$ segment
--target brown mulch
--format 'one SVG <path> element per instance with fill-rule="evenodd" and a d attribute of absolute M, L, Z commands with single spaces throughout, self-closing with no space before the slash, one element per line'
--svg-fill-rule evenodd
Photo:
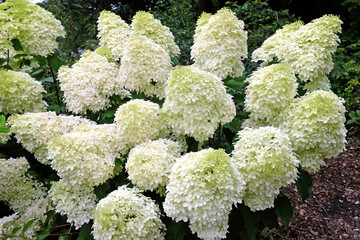
<path fill-rule="evenodd" d="M 325 160 L 326 166 L 322 167 L 319 171 L 312 175 L 314 195 L 307 199 L 303 202 L 298 194 L 294 185 L 288 186 L 285 191 L 291 202 L 294 209 L 294 215 L 293 219 L 287 228 L 275 229 L 270 230 L 271 235 L 276 239 L 333 239 L 360 239 L 360 144 L 360 140 L 352 139 L 347 146 L 347 150 L 336 157 Z"/>

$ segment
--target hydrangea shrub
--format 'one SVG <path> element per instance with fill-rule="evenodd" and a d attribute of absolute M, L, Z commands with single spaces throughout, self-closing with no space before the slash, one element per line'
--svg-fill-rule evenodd
<path fill-rule="evenodd" d="M 9 214 L 0 218 L 0 239 L 33 239 L 69 235 L 83 239 L 237 239 L 239 230 L 253 240 L 271 218 L 277 226 L 279 217 L 288 222 L 291 212 L 282 203 L 287 200 L 281 189 L 296 181 L 301 197 L 306 198 L 311 192 L 311 177 L 307 172 L 314 172 L 324 165 L 324 158 L 334 156 L 344 149 L 346 133 L 343 100 L 332 93 L 327 75 L 333 66 L 331 56 L 338 44 L 341 21 L 337 16 L 326 15 L 305 25 L 300 21 L 284 26 L 252 53 L 252 61 L 262 61 L 258 69 L 250 74 L 246 72 L 242 62 L 247 56 L 247 29 L 231 10 L 224 8 L 213 14 L 203 13 L 197 22 L 191 54 L 195 63 L 190 66 L 173 66 L 179 51 L 171 31 L 149 13 L 142 11 L 137 13 L 128 25 L 119 16 L 104 10 L 98 20 L 100 47 L 93 52 L 84 51 L 76 63 L 64 63 L 54 55 L 49 57 L 50 72 L 27 74 L 19 71 L 29 71 L 55 51 L 57 44 L 55 39 L 64 35 L 63 29 L 50 13 L 25 0 L 10 0 L 0 4 L 1 37 L 0 68 L 0 124 L 0 201 L 8 207 L 3 210 Z M 49 91 L 57 88 L 57 75 L 62 92 L 57 92 L 57 105 L 51 104 L 53 92 L 45 93 L 40 80 Z M 29 54 L 26 58 L 30 63 L 24 67 L 14 54 Z M 298 88 L 297 79 L 305 82 L 305 95 Z M 249 112 L 249 117 L 242 123 L 245 114 L 241 108 Z M 54 83 L 45 77 L 52 73 Z M 241 91 L 246 94 L 242 107 Z M 13 43 L 19 41 L 20 47 Z"/>

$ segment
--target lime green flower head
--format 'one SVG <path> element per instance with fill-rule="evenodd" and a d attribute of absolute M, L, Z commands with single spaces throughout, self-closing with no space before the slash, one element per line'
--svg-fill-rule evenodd
<path fill-rule="evenodd" d="M 239 140 L 234 144 L 233 158 L 236 166 L 240 174 L 242 174 L 246 183 L 246 188 L 244 198 L 244 204 L 249 207 L 252 211 L 258 211 L 273 207 L 275 198 L 279 193 L 280 188 L 292 183 L 296 180 L 297 176 L 299 161 L 292 149 L 289 137 L 279 129 L 272 127 L 261 127 L 257 129 L 246 128 L 238 133 Z"/>
<path fill-rule="evenodd" d="M 179 48 L 174 41 L 174 37 L 169 28 L 162 25 L 160 21 L 154 18 L 154 16 L 150 13 L 142 11 L 138 11 L 133 18 L 131 26 L 135 34 L 139 34 L 145 36 L 149 38 L 159 45 L 172 57 L 176 57 L 180 52 Z"/>
<path fill-rule="evenodd" d="M 287 108 L 297 94 L 297 80 L 293 71 L 287 63 L 278 63 L 280 64 L 275 64 L 259 69 L 252 73 L 251 77 L 245 80 L 249 84 L 246 89 L 245 104 L 245 110 L 249 112 L 251 118 L 257 121 L 264 121 L 271 125 L 278 126 L 282 120 L 278 118 L 282 111 Z"/>
<path fill-rule="evenodd" d="M 192 232 L 197 234 L 200 239 L 220 239 L 226 237 L 228 227 L 228 216 L 232 208 L 233 204 L 241 203 L 243 195 L 245 182 L 237 170 L 233 162 L 223 149 L 215 150 L 210 148 L 197 152 L 191 152 L 177 159 L 175 164 L 170 173 L 170 181 L 166 188 L 167 193 L 164 204 L 164 210 L 167 215 L 177 221 L 189 221 Z"/>
<path fill-rule="evenodd" d="M 87 51 L 82 54 L 82 58 L 70 68 L 67 66 L 60 67 L 59 72 L 59 78 L 61 90 L 64 91 L 64 98 L 67 108 L 74 113 L 84 113 L 88 110 L 95 112 L 105 109 L 109 106 L 110 102 L 109 97 L 114 94 L 118 94 L 123 98 L 130 97 L 130 93 L 122 88 L 117 80 L 118 66 L 114 63 L 109 63 L 106 58 L 94 52 Z"/>
<path fill-rule="evenodd" d="M 160 99 L 165 98 L 165 85 L 172 67 L 172 65 L 170 57 L 164 49 L 147 37 L 137 34 L 132 34 L 127 42 L 123 57 L 121 61 L 121 65 L 119 73 L 119 81 L 122 86 L 131 91 L 142 92 L 147 96 L 156 96 Z"/>
<path fill-rule="evenodd" d="M 203 12 L 200 16 L 197 21 L 196 26 L 194 37 L 194 41 L 196 41 L 197 37 L 199 36 L 201 32 L 203 27 L 208 23 L 212 15 L 209 13 Z"/>
<path fill-rule="evenodd" d="M 280 60 L 288 62 L 298 75 L 302 81 L 314 80 L 318 78 L 321 78 L 330 73 L 333 68 L 332 55 L 336 50 L 340 40 L 336 33 L 341 32 L 341 26 L 342 22 L 338 16 L 330 15 L 324 15 L 323 17 L 316 19 L 309 23 L 301 27 L 290 35 L 287 41 L 279 48 L 278 55 Z"/>
<path fill-rule="evenodd" d="M 318 90 L 305 95 L 291 105 L 288 111 L 286 119 L 283 125 L 284 129 L 290 137 L 294 150 L 299 156 L 300 163 L 303 168 L 308 171 L 313 172 L 317 171 L 324 163 L 323 159 L 335 156 L 343 150 L 344 150 L 346 141 L 345 114 L 344 100 L 335 95 L 333 92 L 328 91 Z"/>
<path fill-rule="evenodd" d="M 84 185 L 77 185 L 73 186 L 68 184 L 62 180 L 57 182 L 53 182 L 51 187 L 49 191 L 49 194 L 55 207 L 56 212 L 67 216 L 67 222 L 75 226 L 75 230 L 79 228 L 84 224 L 89 222 L 93 218 L 92 214 L 96 206 L 97 199 L 93 189 L 95 188 Z"/>
<path fill-rule="evenodd" d="M 302 25 L 303 27 L 303 22 L 301 21 L 296 21 L 296 22 L 283 26 L 282 29 L 277 30 L 274 35 L 265 40 L 263 44 L 257 49 L 253 51 L 252 56 L 252 61 L 259 62 L 257 61 L 262 61 L 266 64 L 274 60 L 278 60 L 279 56 L 278 55 L 278 51 L 285 45 L 286 45 L 288 40 L 292 33 L 293 33 L 298 30 Z"/>
<path fill-rule="evenodd" d="M 162 124 L 159 117 L 160 109 L 158 104 L 138 99 L 129 101 L 125 104 L 121 105 L 117 110 L 115 114 L 115 120 L 117 127 L 117 140 L 120 146 L 120 153 L 126 153 L 130 149 L 139 144 L 145 142 L 149 140 L 154 140 L 158 138 L 161 130 Z"/>
<path fill-rule="evenodd" d="M 227 94 L 223 83 L 219 78 L 212 74 L 198 69 L 192 66 L 180 66 L 175 68 L 170 74 L 165 91 L 166 97 L 162 110 L 162 116 L 167 124 L 176 135 L 187 135 L 193 137 L 198 141 L 203 142 L 212 136 L 220 123 L 224 124 L 232 121 L 236 114 L 234 102 L 231 95 Z"/>
<path fill-rule="evenodd" d="M 1 24 L 0 29 L 2 41 L 17 39 L 19 40 L 24 50 L 24 52 L 33 55 L 37 55 L 46 56 L 54 52 L 58 45 L 56 41 L 57 37 L 65 37 L 65 31 L 59 20 L 56 20 L 52 13 L 49 12 L 37 5 L 25 0 L 9 0 L 4 3 L 0 4 L 0 18 Z"/>
<path fill-rule="evenodd" d="M 8 118 L 8 123 L 11 127 L 10 130 L 15 136 L 18 142 L 28 151 L 34 154 L 38 161 L 44 164 L 49 164 L 50 160 L 48 156 L 47 144 L 50 139 L 72 131 L 78 124 L 95 124 L 94 122 L 80 117 L 70 116 L 57 116 L 55 112 L 43 112 L 41 113 L 28 113 L 20 115 L 13 115 Z"/>
<path fill-rule="evenodd" d="M 131 32 L 129 25 L 121 19 L 121 17 L 109 11 L 103 10 L 100 14 L 98 21 L 97 20 L 98 26 L 98 37 L 100 40 L 100 46 L 107 46 L 111 51 L 112 59 L 117 60 L 123 56 L 124 47 L 129 36 Z"/>
<path fill-rule="evenodd" d="M 117 152 L 118 148 L 116 140 L 116 127 L 112 125 L 108 125 L 89 125 L 85 126 L 81 125 L 76 128 L 70 133 L 66 133 L 60 136 L 51 139 L 48 143 L 48 150 L 49 158 L 52 159 L 51 163 L 51 167 L 56 170 L 58 175 L 69 185 L 79 185 L 96 186 L 103 183 L 111 177 L 113 176 L 113 172 L 115 165 L 115 159 L 120 156 Z"/>
<path fill-rule="evenodd" d="M 0 112 L 8 114 L 31 112 L 41 112 L 46 110 L 47 104 L 46 102 L 42 100 L 42 95 L 45 91 L 43 87 L 39 81 L 37 81 L 28 74 L 9 70 L 0 70 Z"/>
<path fill-rule="evenodd" d="M 160 209 L 153 200 L 141 194 L 140 191 L 134 188 L 130 189 L 125 186 L 121 186 L 116 190 L 112 192 L 106 197 L 100 200 L 95 210 L 94 215 L 93 235 L 95 240 L 113 239 L 124 240 L 136 240 L 140 239 L 147 240 L 163 240 L 164 238 L 166 229 L 160 218 Z"/>
<path fill-rule="evenodd" d="M 191 56 L 195 63 L 195 66 L 202 70 L 210 72 L 222 79 L 224 79 L 228 76 L 235 77 L 242 75 L 244 68 L 242 61 L 242 59 L 247 58 L 247 33 L 244 29 L 244 22 L 238 19 L 231 10 L 224 8 L 209 18 L 207 24 L 204 24 L 206 21 L 209 16 L 205 14 L 199 21 L 200 25 L 197 27 L 196 36 L 194 40 L 194 44 L 191 48 Z"/>
<path fill-rule="evenodd" d="M 179 143 L 166 139 L 160 139 L 155 141 L 148 141 L 137 146 L 130 150 L 129 156 L 127 161 L 125 167 L 129 175 L 129 180 L 142 190 L 155 190 L 162 195 L 165 193 L 165 187 L 168 183 L 169 175 L 176 158 L 179 157 L 182 149 Z"/>

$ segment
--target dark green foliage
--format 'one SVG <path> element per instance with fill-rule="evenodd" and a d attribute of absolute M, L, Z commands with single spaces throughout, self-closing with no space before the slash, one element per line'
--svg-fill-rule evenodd
<path fill-rule="evenodd" d="M 312 187 L 312 182 L 311 175 L 307 172 L 304 170 L 300 168 L 299 171 L 299 176 L 296 182 L 297 189 L 303 201 L 313 194 Z"/>

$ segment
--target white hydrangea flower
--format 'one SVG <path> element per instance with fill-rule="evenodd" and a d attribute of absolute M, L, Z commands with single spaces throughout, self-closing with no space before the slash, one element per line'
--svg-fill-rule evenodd
<path fill-rule="evenodd" d="M 120 153 L 126 153 L 130 149 L 135 146 L 141 143 L 158 138 L 161 130 L 162 124 L 159 117 L 160 109 L 158 104 L 138 99 L 129 101 L 125 104 L 121 105 L 117 110 L 115 114 L 115 121 L 117 125 L 117 139 L 120 145 Z"/>
<path fill-rule="evenodd" d="M 9 205 L 11 209 L 22 214 L 35 202 L 44 197 L 45 193 L 43 187 L 37 182 L 26 176 L 25 175 L 26 171 L 31 167 L 24 156 L 20 158 L 0 159 L 0 200 L 5 202 Z"/>
<path fill-rule="evenodd" d="M 47 106 L 46 102 L 42 100 L 42 95 L 45 91 L 41 83 L 37 81 L 28 74 L 27 73 L 17 72 L 9 70 L 0 70 L 0 112 L 4 112 L 5 114 L 9 114 L 31 112 L 38 112 L 45 111 Z"/>
<path fill-rule="evenodd" d="M 182 150 L 180 144 L 168 139 L 161 139 L 154 141 L 148 141 L 133 148 L 130 152 L 125 167 L 129 175 L 129 180 L 142 190 L 155 190 L 162 195 L 165 191 L 165 186 L 168 184 L 170 171 L 175 162 L 175 159 L 179 157 Z"/>
<path fill-rule="evenodd" d="M 222 150 L 206 149 L 199 152 L 191 152 L 177 159 L 175 164 L 172 169 L 170 176 L 170 181 L 166 188 L 167 192 L 166 198 L 163 206 L 166 214 L 177 221 L 189 221 L 192 232 L 196 232 L 198 237 L 202 239 L 220 239 L 226 237 L 228 227 L 228 216 L 232 208 L 233 204 L 241 203 L 245 186 L 245 182 L 228 155 Z"/>
<path fill-rule="evenodd" d="M 108 107 L 110 103 L 109 97 L 115 94 L 117 94 L 124 98 L 126 97 L 130 97 L 130 93 L 122 89 L 117 79 L 118 68 L 115 63 L 109 63 L 106 58 L 94 52 L 87 51 L 82 54 L 81 59 L 70 68 L 66 66 L 59 67 L 59 78 L 61 90 L 64 91 L 64 98 L 67 108 L 74 113 L 85 113 L 87 109 L 95 113 Z"/>
<path fill-rule="evenodd" d="M 294 150 L 299 156 L 301 167 L 308 171 L 313 172 L 318 170 L 324 163 L 323 159 L 335 156 L 340 152 L 345 149 L 346 138 L 345 117 L 345 113 L 344 100 L 333 93 L 329 91 L 318 90 L 305 95 L 293 103 L 288 111 L 283 127 L 289 136 L 291 140 Z"/>
<path fill-rule="evenodd" d="M 321 78 L 330 73 L 333 68 L 334 64 L 332 61 L 332 53 L 334 53 L 340 40 L 336 34 L 341 32 L 341 26 L 342 22 L 338 16 L 330 15 L 324 15 L 323 17 L 313 20 L 312 22 L 300 27 L 299 29 L 291 34 L 285 44 L 284 44 L 279 48 L 278 55 L 280 60 L 288 62 L 298 75 L 301 80 L 304 81 L 313 80 L 317 78 Z"/>
<path fill-rule="evenodd" d="M 257 211 L 266 209 L 274 206 L 274 200 L 279 193 L 280 188 L 295 182 L 297 178 L 299 161 L 292 149 L 289 137 L 279 129 L 274 127 L 261 127 L 257 129 L 246 128 L 238 133 L 239 140 L 234 144 L 233 158 L 238 171 L 242 174 L 246 183 L 246 188 L 243 200 L 245 205 L 249 207 L 253 211 Z"/>
<path fill-rule="evenodd" d="M 0 133 L 0 145 L 2 144 L 6 144 L 11 137 L 11 132 L 7 132 L 9 133 Z"/>
<path fill-rule="evenodd" d="M 172 130 L 176 135 L 187 135 L 195 138 L 197 141 L 202 142 L 212 137 L 219 124 L 224 124 L 232 121 L 236 114 L 235 106 L 231 95 L 227 94 L 224 86 L 221 80 L 214 75 L 191 66 L 181 66 L 175 68 L 170 74 L 165 91 L 166 93 L 166 98 L 161 110 L 164 121 Z"/>
<path fill-rule="evenodd" d="M 308 91 L 306 92 L 311 92 L 319 90 L 330 91 L 331 91 L 331 85 L 330 81 L 327 76 L 323 76 L 316 78 L 311 81 L 305 83 L 304 89 Z"/>
<path fill-rule="evenodd" d="M 41 113 L 28 113 L 20 115 L 14 115 L 10 116 L 7 123 L 11 126 L 10 131 L 15 134 L 17 141 L 21 143 L 24 148 L 30 152 L 35 154 L 36 159 L 40 162 L 44 164 L 49 164 L 48 153 L 46 146 L 50 139 L 65 133 L 71 132 L 74 128 L 80 124 L 96 124 L 89 120 L 80 117 L 70 116 L 57 116 L 55 112 L 43 112 Z"/>
<path fill-rule="evenodd" d="M 115 165 L 115 159 L 120 155 L 117 153 L 118 147 L 116 140 L 116 133 L 114 125 L 81 125 L 72 132 L 63 134 L 48 141 L 48 153 L 51 160 L 51 167 L 56 170 L 58 175 L 68 184 L 73 186 L 78 185 L 96 186 L 103 183 L 108 179 L 113 176 L 113 172 Z"/>
<path fill-rule="evenodd" d="M 194 44 L 191 48 L 191 57 L 195 63 L 194 65 L 200 69 L 212 73 L 222 79 L 224 79 L 228 76 L 235 77 L 242 75 L 244 68 L 242 61 L 242 59 L 247 58 L 247 33 L 244 29 L 244 22 L 238 19 L 230 9 L 223 8 L 210 18 L 206 24 L 202 26 L 198 26 L 195 39 L 194 40 Z M 208 15 L 204 15 L 199 24 L 204 24 L 209 16 Z"/>
<path fill-rule="evenodd" d="M 111 49 L 112 59 L 117 59 L 122 58 L 125 44 L 131 32 L 130 27 L 126 22 L 121 19 L 121 17 L 109 11 L 103 10 L 100 14 L 98 21 L 97 20 L 98 26 L 98 35 L 97 35 L 100 40 L 100 46 L 106 46 Z"/>
<path fill-rule="evenodd" d="M 0 239 L 7 240 L 13 240 L 10 238 L 12 230 L 16 227 L 16 226 L 15 222 L 18 217 L 18 214 L 16 213 L 12 214 L 12 215 L 0 218 Z"/>
<path fill-rule="evenodd" d="M 283 26 L 282 29 L 277 30 L 274 35 L 265 40 L 263 44 L 257 49 L 253 51 L 252 56 L 252 61 L 258 62 L 259 61 L 264 61 L 265 65 L 270 62 L 274 60 L 279 60 L 278 51 L 279 53 L 280 47 L 281 48 L 288 43 L 287 42 L 292 33 L 293 33 L 298 30 L 302 25 L 303 27 L 303 22 L 301 21 L 296 21 L 296 22 Z"/>
<path fill-rule="evenodd" d="M 65 31 L 59 20 L 56 20 L 52 13 L 49 12 L 37 5 L 26 0 L 8 0 L 0 5 L 0 19 L 1 23 L 0 30 L 1 34 L 0 39 L 3 38 L 3 41 L 15 39 L 19 40 L 25 52 L 32 55 L 37 55 L 46 56 L 54 52 L 58 45 L 56 41 L 57 37 L 65 37 Z"/>
<path fill-rule="evenodd" d="M 287 108 L 297 94 L 297 80 L 293 71 L 287 63 L 278 63 L 280 64 L 275 64 L 259 69 L 252 73 L 251 77 L 244 81 L 250 84 L 246 87 L 245 106 L 245 110 L 250 113 L 251 118 L 256 121 L 263 121 L 274 126 L 278 126 L 283 119 L 279 119 L 281 111 Z"/>
<path fill-rule="evenodd" d="M 113 239 L 122 240 L 145 240 L 164 239 L 165 231 L 165 226 L 160 219 L 160 210 L 153 200 L 141 194 L 139 190 L 134 189 L 130 189 L 125 186 L 121 186 L 116 190 L 111 193 L 105 198 L 101 199 L 96 207 L 94 215 L 93 235 L 95 240 Z"/>
<path fill-rule="evenodd" d="M 210 13 L 202 12 L 202 13 L 198 19 L 196 25 L 196 27 L 194 37 L 194 42 L 196 42 L 198 37 L 202 31 L 203 27 L 208 23 L 212 15 Z"/>
<path fill-rule="evenodd" d="M 56 212 L 60 213 L 62 215 L 67 215 L 67 222 L 75 226 L 75 230 L 79 228 L 84 224 L 89 222 L 93 218 L 92 214 L 96 206 L 97 199 L 93 187 L 82 185 L 78 185 L 72 186 L 68 184 L 62 180 L 57 182 L 53 182 L 50 191 L 49 189 L 49 194 L 55 207 Z"/>
<path fill-rule="evenodd" d="M 120 84 L 129 90 L 139 92 L 144 92 L 146 96 L 156 96 L 160 99 L 165 98 L 165 85 L 172 67 L 171 59 L 164 49 L 159 45 L 155 43 L 150 39 L 144 36 L 137 34 L 132 34 L 129 39 L 126 45 L 119 72 L 119 80 Z"/>
<path fill-rule="evenodd" d="M 138 11 L 133 18 L 131 26 L 135 34 L 136 33 L 145 36 L 149 38 L 159 45 L 172 57 L 176 57 L 180 52 L 179 48 L 174 41 L 174 37 L 169 28 L 162 25 L 160 21 L 154 18 L 154 16 L 150 13 L 142 11 Z"/>

